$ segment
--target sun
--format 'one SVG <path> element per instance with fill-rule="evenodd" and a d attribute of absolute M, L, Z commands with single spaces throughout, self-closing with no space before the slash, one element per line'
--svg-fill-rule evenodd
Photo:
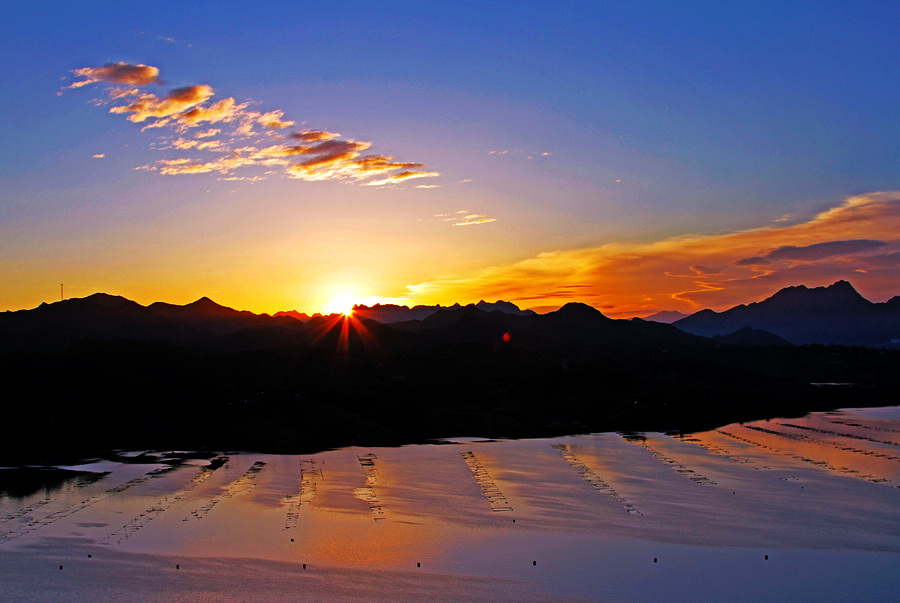
<path fill-rule="evenodd" d="M 356 302 L 354 297 L 346 294 L 342 294 L 332 298 L 325 306 L 325 314 L 332 314 L 339 313 L 348 316 L 352 315 L 354 306 Z"/>

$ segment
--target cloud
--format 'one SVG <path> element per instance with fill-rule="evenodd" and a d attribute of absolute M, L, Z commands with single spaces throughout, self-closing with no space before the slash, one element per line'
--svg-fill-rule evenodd
<path fill-rule="evenodd" d="M 283 111 L 279 110 L 275 110 L 261 115 L 257 119 L 258 122 L 269 129 L 283 129 L 294 125 L 295 121 L 287 121 L 283 120 Z"/>
<path fill-rule="evenodd" d="M 215 103 L 208 107 L 194 107 L 178 116 L 177 121 L 179 125 L 191 127 L 199 124 L 202 122 L 215 123 L 232 121 L 241 116 L 248 104 L 237 104 L 233 98 L 229 97 Z"/>
<path fill-rule="evenodd" d="M 348 140 L 330 140 L 307 147 L 298 147 L 303 155 L 313 155 L 310 159 L 291 165 L 288 169 L 294 177 L 312 180 L 318 180 L 336 177 L 343 175 L 350 176 L 354 172 L 359 173 L 358 167 L 354 162 L 361 152 L 369 148 L 371 143 Z"/>
<path fill-rule="evenodd" d="M 698 265 L 693 265 L 689 267 L 690 270 L 699 275 L 710 276 L 723 274 L 723 267 L 710 267 Z"/>
<path fill-rule="evenodd" d="M 472 214 L 466 216 L 460 221 L 453 224 L 456 226 L 463 226 L 476 225 L 488 223 L 496 221 L 496 218 L 488 218 L 481 214 Z"/>
<path fill-rule="evenodd" d="M 73 72 L 76 76 L 86 78 L 75 82 L 67 88 L 77 88 L 98 82 L 105 82 L 137 86 L 143 86 L 159 82 L 159 72 L 158 68 L 141 64 L 134 65 L 123 62 L 108 64 L 100 67 L 75 69 Z"/>
<path fill-rule="evenodd" d="M 266 179 L 261 176 L 229 176 L 227 177 L 220 177 L 219 180 L 226 181 L 245 181 L 254 182 Z"/>
<path fill-rule="evenodd" d="M 171 142 L 171 148 L 182 150 L 195 148 L 200 150 L 221 148 L 222 142 L 218 140 L 214 140 L 206 141 L 193 139 L 177 138 Z"/>
<path fill-rule="evenodd" d="M 470 213 L 468 210 L 461 210 L 451 214 L 441 214 L 434 216 L 444 221 L 453 222 L 455 226 L 465 226 L 483 224 L 496 221 L 496 218 L 489 218 L 483 214 Z"/>
<path fill-rule="evenodd" d="M 496 222 L 497 218 L 489 218 L 483 214 L 476 214 L 471 212 L 467 209 L 461 209 L 459 211 L 447 214 L 436 214 L 433 216 L 442 222 L 453 222 L 453 226 L 473 226 L 477 224 L 486 224 L 489 222 Z"/>
<path fill-rule="evenodd" d="M 305 142 L 315 142 L 331 140 L 340 137 L 340 134 L 317 130 L 308 130 L 306 131 L 296 132 L 289 135 L 289 137 Z"/>
<path fill-rule="evenodd" d="M 884 254 L 874 255 L 867 258 L 867 263 L 871 266 L 881 268 L 900 268 L 900 251 Z"/>
<path fill-rule="evenodd" d="M 514 263 L 490 266 L 471 274 L 410 285 L 408 295 L 412 303 L 439 303 L 476 301 L 483 298 L 513 299 L 546 307 L 563 304 L 571 299 L 567 292 L 578 286 L 578 299 L 605 310 L 611 316 L 645 315 L 660 310 L 694 311 L 707 307 L 719 310 L 768 297 L 781 288 L 792 285 L 822 286 L 843 278 L 849 280 L 866 296 L 876 301 L 900 294 L 900 190 L 857 195 L 808 219 L 790 225 L 780 224 L 713 235 L 685 235 L 642 243 L 613 242 L 587 248 L 547 251 Z M 454 214 L 435 216 L 440 220 L 467 221 Z"/>
<path fill-rule="evenodd" d="M 245 155 L 240 152 L 235 152 L 228 156 L 220 157 L 212 161 L 204 162 L 195 161 L 189 158 L 181 158 L 169 160 L 161 160 L 155 165 L 140 166 L 140 169 L 159 172 L 164 175 L 174 175 L 212 173 L 229 174 L 240 168 L 258 165 L 267 165 L 266 161 L 261 160 Z M 268 165 L 279 165 L 278 160 L 269 160 Z"/>
<path fill-rule="evenodd" d="M 375 186 L 379 186 L 387 184 L 393 184 L 412 179 L 428 177 L 434 177 L 440 175 L 436 172 L 432 172 L 408 170 L 399 173 L 390 175 L 383 179 L 382 180 L 370 181 L 365 184 Z"/>
<path fill-rule="evenodd" d="M 249 101 L 241 103 L 230 97 L 212 102 L 215 92 L 212 87 L 203 84 L 180 87 L 161 95 L 140 88 L 161 83 L 158 68 L 149 66 L 117 63 L 94 68 L 90 67 L 74 70 L 81 79 L 67 88 L 80 88 L 89 84 L 100 84 L 106 97 L 96 100 L 97 105 L 112 104 L 109 113 L 125 115 L 129 122 L 145 124 L 142 130 L 161 130 L 163 140 L 153 146 L 160 150 L 190 151 L 194 156 L 170 157 L 136 168 L 168 175 L 215 173 L 234 179 L 254 180 L 269 175 L 273 166 L 277 166 L 286 177 L 305 180 L 342 180 L 376 186 L 401 183 L 413 179 L 437 177 L 439 172 L 426 170 L 423 163 L 398 160 L 394 157 L 380 154 L 361 154 L 372 146 L 371 142 L 342 138 L 340 134 L 312 128 L 287 133 L 297 122 L 285 118 L 283 110 L 277 109 L 264 112 L 253 110 Z M 252 168 L 266 167 L 265 173 L 236 176 L 232 172 Z M 201 124 L 218 125 L 190 135 Z M 272 144 L 279 140 L 294 141 L 298 144 Z M 175 134 L 165 134 L 167 129 Z"/>
<path fill-rule="evenodd" d="M 833 241 L 815 244 L 803 247 L 789 246 L 780 247 L 767 254 L 766 259 L 778 260 L 782 259 L 787 260 L 813 261 L 835 256 L 846 255 L 875 250 L 887 244 L 887 242 L 863 239 L 855 240 Z"/>
<path fill-rule="evenodd" d="M 742 258 L 735 261 L 734 264 L 737 266 L 758 266 L 769 265 L 773 262 L 770 259 L 762 257 L 752 257 L 748 258 Z"/>
<path fill-rule="evenodd" d="M 465 209 L 452 213 L 436 214 L 434 217 L 439 220 L 447 222 L 453 222 L 455 226 L 464 226 L 482 224 L 496 221 L 496 218 L 489 218 L 483 214 L 471 213 L 469 210 Z"/>
<path fill-rule="evenodd" d="M 497 156 L 511 154 L 511 155 L 520 156 L 524 155 L 528 160 L 532 160 L 536 157 L 547 157 L 552 156 L 552 152 L 546 151 L 530 151 L 526 149 L 519 149 L 511 150 L 505 149 L 503 150 L 491 150 L 487 151 L 487 155 L 495 155 Z"/>
<path fill-rule="evenodd" d="M 101 154 L 96 154 L 92 155 L 92 158 L 96 158 L 100 159 L 105 158 L 105 154 L 103 153 L 99 153 Z"/>
<path fill-rule="evenodd" d="M 127 105 L 111 107 L 110 113 L 129 114 L 127 119 L 138 124 L 151 118 L 165 118 L 178 115 L 180 119 L 185 117 L 178 114 L 181 114 L 211 98 L 214 93 L 210 86 L 202 85 L 196 85 L 173 90 L 163 98 L 151 93 L 142 94 L 134 101 Z M 170 122 L 166 121 L 158 125 L 165 125 Z"/>

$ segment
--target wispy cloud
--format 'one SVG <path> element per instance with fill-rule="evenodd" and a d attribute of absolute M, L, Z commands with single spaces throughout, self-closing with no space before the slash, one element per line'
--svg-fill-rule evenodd
<path fill-rule="evenodd" d="M 99 153 L 101 154 L 96 154 L 92 155 L 92 158 L 96 158 L 100 159 L 105 158 L 105 154 L 103 153 Z"/>
<path fill-rule="evenodd" d="M 493 266 L 460 278 L 425 282 L 407 287 L 413 303 L 464 302 L 485 298 L 512 299 L 525 305 L 558 306 L 576 298 L 602 309 L 612 316 L 642 315 L 666 308 L 692 312 L 707 306 L 718 310 L 769 296 L 782 287 L 799 284 L 818 287 L 844 278 L 852 281 L 865 296 L 886 298 L 900 293 L 900 191 L 874 193 L 847 198 L 842 204 L 793 225 L 780 224 L 715 235 L 687 235 L 646 243 L 612 243 L 588 248 L 545 252 L 512 264 Z M 451 213 L 439 219 L 462 221 Z"/>
<path fill-rule="evenodd" d="M 765 257 L 770 260 L 789 260 L 812 261 L 838 256 L 845 256 L 875 250 L 888 244 L 884 242 L 866 239 L 856 240 L 830 241 L 801 247 L 790 245 L 780 247 L 768 253 Z"/>
<path fill-rule="evenodd" d="M 465 226 L 483 224 L 496 221 L 496 218 L 489 218 L 482 214 L 469 214 L 462 217 L 459 221 L 454 224 L 456 226 Z"/>
<path fill-rule="evenodd" d="M 284 111 L 279 109 L 263 112 L 253 110 L 251 102 L 238 102 L 232 97 L 213 101 L 215 89 L 204 84 L 179 87 L 162 94 L 143 89 L 149 86 L 161 85 L 157 67 L 120 62 L 99 67 L 85 67 L 73 72 L 79 79 L 64 89 L 79 88 L 93 84 L 101 86 L 105 96 L 97 104 L 111 104 L 110 113 L 125 115 L 128 121 L 143 124 L 143 130 L 163 129 L 163 139 L 155 148 L 171 151 L 191 151 L 191 155 L 172 156 L 138 168 L 168 175 L 216 173 L 229 179 L 258 179 L 265 175 L 235 176 L 235 171 L 262 166 L 269 172 L 276 165 L 283 176 L 305 180 L 341 180 L 375 186 L 395 185 L 412 179 L 437 177 L 439 172 L 424 169 L 423 163 L 396 160 L 393 156 L 362 153 L 371 147 L 371 143 L 344 138 L 339 134 L 317 129 L 291 130 L 297 122 L 285 118 Z M 204 130 L 198 129 L 200 125 L 211 126 Z"/>
<path fill-rule="evenodd" d="M 513 150 L 505 149 L 503 150 L 491 150 L 487 151 L 488 155 L 502 156 L 503 155 L 511 155 L 520 156 L 524 155 L 528 160 L 532 160 L 536 157 L 548 157 L 552 155 L 552 152 L 546 151 L 533 151 L 521 149 Z"/>
<path fill-rule="evenodd" d="M 461 210 L 452 213 L 438 214 L 433 217 L 442 221 L 451 222 L 456 226 L 463 226 L 483 224 L 496 221 L 496 218 L 490 218 L 483 214 L 472 213 L 467 210 Z"/>

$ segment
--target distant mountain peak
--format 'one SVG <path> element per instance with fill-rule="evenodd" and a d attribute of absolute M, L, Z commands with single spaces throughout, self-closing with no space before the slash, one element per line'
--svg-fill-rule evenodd
<path fill-rule="evenodd" d="M 465 310 L 469 311 L 476 310 L 488 313 L 498 311 L 505 314 L 526 316 L 536 314 L 531 310 L 522 310 L 513 303 L 499 300 L 492 303 L 481 300 L 476 304 L 469 304 L 465 306 L 455 302 L 452 306 L 442 306 L 438 304 L 433 306 L 419 305 L 412 307 L 389 304 L 376 304 L 372 306 L 358 305 L 354 307 L 354 313 L 360 318 L 368 318 L 384 324 L 388 324 L 413 320 L 424 320 L 439 312 Z"/>
<path fill-rule="evenodd" d="M 184 307 L 188 308 L 210 310 L 218 311 L 223 310 L 233 310 L 215 302 L 208 297 L 204 296 L 195 301 L 185 305 Z"/>
<path fill-rule="evenodd" d="M 157 314 L 168 318 L 181 319 L 189 317 L 193 319 L 210 318 L 220 319 L 221 318 L 228 318 L 245 313 L 223 306 L 205 296 L 193 302 L 183 305 L 179 305 L 162 302 L 155 302 L 148 307 Z"/>
<path fill-rule="evenodd" d="M 289 311 L 281 311 L 277 312 L 272 316 L 277 317 L 289 317 L 293 318 L 302 322 L 307 322 L 311 318 L 308 314 L 299 312 L 296 310 L 291 310 Z"/>
<path fill-rule="evenodd" d="M 571 318 L 588 318 L 596 320 L 598 317 L 607 320 L 611 320 L 594 307 L 581 302 L 569 302 L 556 311 L 550 314 L 560 317 Z"/>
<path fill-rule="evenodd" d="M 666 311 L 660 311 L 648 316 L 642 318 L 643 320 L 670 324 L 684 318 L 690 315 L 678 311 L 668 310 Z"/>
<path fill-rule="evenodd" d="M 900 335 L 900 313 L 897 305 L 887 303 L 876 304 L 864 299 L 848 281 L 840 280 L 831 285 L 811 288 L 801 285 L 784 288 L 765 300 L 735 307 L 720 313 L 704 310 L 676 322 L 675 326 L 687 332 L 708 337 L 731 334 L 744 327 L 760 329 L 779 336 L 794 344 L 883 345 Z"/>
<path fill-rule="evenodd" d="M 127 303 L 136 303 L 121 296 L 98 292 L 82 298 L 72 298 L 64 301 L 80 301 L 87 302 L 92 304 L 110 307 L 118 306 Z"/>
<path fill-rule="evenodd" d="M 789 305 L 795 307 L 800 306 L 807 307 L 811 305 L 824 308 L 830 307 L 836 310 L 845 308 L 849 306 L 872 305 L 869 301 L 862 297 L 848 281 L 840 280 L 828 286 L 809 288 L 802 285 L 784 288 L 768 299 L 761 303 L 775 303 Z"/>
<path fill-rule="evenodd" d="M 508 301 L 498 300 L 494 302 L 487 302 L 482 300 L 473 305 L 478 309 L 490 312 L 493 311 L 499 311 L 507 314 L 526 315 L 534 314 L 533 310 L 523 310 L 513 303 Z"/>

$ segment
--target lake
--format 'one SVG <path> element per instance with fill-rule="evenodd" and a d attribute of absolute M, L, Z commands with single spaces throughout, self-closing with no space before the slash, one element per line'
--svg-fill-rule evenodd
<path fill-rule="evenodd" d="M 900 407 L 815 413 L 801 419 L 771 419 L 678 436 L 655 433 L 604 433 L 545 439 L 494 441 L 466 438 L 395 448 L 348 448 L 300 456 L 226 452 L 213 456 L 136 451 L 86 465 L 62 467 L 74 476 L 28 492 L 7 487 L 0 499 L 0 601 L 81 601 L 91 599 L 136 601 L 399 600 L 471 601 L 822 600 L 895 600 L 900 583 Z"/>

